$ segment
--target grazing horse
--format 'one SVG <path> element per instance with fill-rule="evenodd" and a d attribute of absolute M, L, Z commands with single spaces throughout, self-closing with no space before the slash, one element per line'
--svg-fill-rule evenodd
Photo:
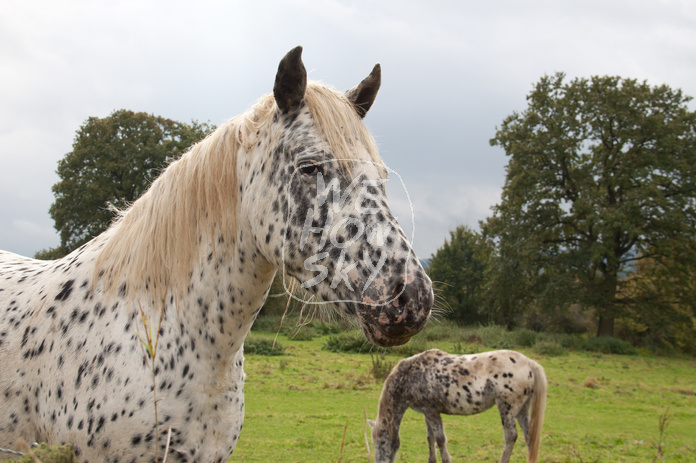
<path fill-rule="evenodd" d="M 547 382 L 544 370 L 538 363 L 515 351 L 502 350 L 462 356 L 452 355 L 436 349 L 432 349 L 401 361 L 393 368 L 386 380 L 380 398 L 376 422 L 368 420 L 372 428 L 372 439 L 375 446 L 375 463 L 393 463 L 400 445 L 399 426 L 405 412 L 409 407 L 425 415 L 429 448 L 429 463 L 436 463 L 436 443 L 439 448 L 443 463 L 450 463 L 451 459 L 446 446 L 447 441 L 440 414 L 457 415 L 470 415 L 480 413 L 497 404 L 504 430 L 505 448 L 499 463 L 508 463 L 517 437 L 516 419 L 522 429 L 528 449 L 527 462 L 533 463 L 537 461 L 546 400 Z"/>
<path fill-rule="evenodd" d="M 0 447 L 13 447 L 20 438 L 28 442 L 73 443 L 79 462 L 143 462 L 167 455 L 167 461 L 224 462 L 231 456 L 242 429 L 244 410 L 243 342 L 264 303 L 276 271 L 281 268 L 311 293 L 359 320 L 367 340 L 382 346 L 401 345 L 424 326 L 433 304 L 432 285 L 386 203 L 386 169 L 362 120 L 374 101 L 382 78 L 379 65 L 358 85 L 345 93 L 308 81 L 298 46 L 280 61 L 272 94 L 261 98 L 251 109 L 223 124 L 164 170 L 143 196 L 122 212 L 108 230 L 65 257 L 54 261 L 39 261 L 0 251 Z"/>

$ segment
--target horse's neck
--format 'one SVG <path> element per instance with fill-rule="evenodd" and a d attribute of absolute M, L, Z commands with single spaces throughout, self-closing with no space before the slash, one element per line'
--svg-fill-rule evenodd
<path fill-rule="evenodd" d="M 401 421 L 409 405 L 403 396 L 399 393 L 400 389 L 396 387 L 396 382 L 393 376 L 388 378 L 385 384 L 379 401 L 378 418 L 382 425 L 388 429 L 390 435 L 394 436 L 398 435 L 398 432 Z"/>
<path fill-rule="evenodd" d="M 186 296 L 185 309 L 194 313 L 188 318 L 192 328 L 208 332 L 217 339 L 213 350 L 218 351 L 230 348 L 234 351 L 238 349 L 264 303 L 275 274 L 275 268 L 271 265 L 250 246 L 237 246 L 233 252 L 216 252 L 212 246 L 203 246 L 201 264 L 192 272 L 190 290 Z"/>

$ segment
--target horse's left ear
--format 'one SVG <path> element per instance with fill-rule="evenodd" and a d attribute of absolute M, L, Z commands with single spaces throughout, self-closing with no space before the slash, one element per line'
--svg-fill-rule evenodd
<path fill-rule="evenodd" d="M 345 95 L 355 108 L 358 114 L 363 119 L 372 105 L 375 99 L 381 84 L 381 67 L 379 63 L 374 66 L 374 67 L 371 73 L 359 84 L 355 87 L 347 91 Z"/>
<path fill-rule="evenodd" d="M 276 76 L 273 91 L 276 102 L 279 108 L 283 114 L 296 110 L 301 104 L 304 98 L 307 85 L 307 74 L 301 58 L 302 47 L 298 46 L 286 54 L 280 62 Z"/>
<path fill-rule="evenodd" d="M 376 425 L 375 421 L 371 420 L 368 419 L 367 422 L 371 428 L 374 428 L 375 424 Z"/>

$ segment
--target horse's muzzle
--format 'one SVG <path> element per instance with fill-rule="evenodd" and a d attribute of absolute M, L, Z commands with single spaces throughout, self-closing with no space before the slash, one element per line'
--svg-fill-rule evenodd
<path fill-rule="evenodd" d="M 364 334 L 369 341 L 379 346 L 386 347 L 404 344 L 424 327 L 430 315 L 434 300 L 431 281 L 423 271 L 418 273 L 422 273 L 406 284 L 399 282 L 394 285 L 389 300 L 384 304 L 379 305 L 371 303 L 374 299 L 366 296 L 360 306 L 358 312 Z"/>

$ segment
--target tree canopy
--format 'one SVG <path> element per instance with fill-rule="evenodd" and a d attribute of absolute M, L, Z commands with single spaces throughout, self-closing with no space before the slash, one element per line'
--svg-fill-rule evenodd
<path fill-rule="evenodd" d="M 594 308 L 598 315 L 598 335 L 614 335 L 614 319 L 623 313 L 628 300 L 622 297 L 621 287 L 642 259 L 672 259 L 677 255 L 695 265 L 694 232 L 696 221 L 696 114 L 686 107 L 691 98 L 665 85 L 651 86 L 644 82 L 616 77 L 577 78 L 566 83 L 564 73 L 541 78 L 527 98 L 528 108 L 521 113 L 514 113 L 504 120 L 490 144 L 504 148 L 509 159 L 501 203 L 494 207 L 494 214 L 483 226 L 485 234 L 496 241 L 500 259 L 499 266 L 518 281 L 512 286 L 518 294 L 508 292 L 506 297 L 520 300 L 532 295 L 541 306 L 554 307 L 575 302 Z"/>
<path fill-rule="evenodd" d="M 429 276 L 433 280 L 438 296 L 442 298 L 451 311 L 450 317 L 460 322 L 468 323 L 485 322 L 490 321 L 488 314 L 484 309 L 484 273 L 490 256 L 491 248 L 487 246 L 480 234 L 464 226 L 458 226 L 455 230 L 450 232 L 450 237 L 436 252 L 432 257 L 428 269 Z"/>
<path fill-rule="evenodd" d="M 49 210 L 61 239 L 59 247 L 37 253 L 38 258 L 57 258 L 70 252 L 104 231 L 114 217 L 114 208 L 124 208 L 144 193 L 152 181 L 171 160 L 177 158 L 192 145 L 204 137 L 213 127 L 206 123 L 200 124 L 194 121 L 188 124 L 140 112 L 117 110 L 105 118 L 91 117 L 78 129 L 73 144 L 73 150 L 59 161 L 57 172 L 60 179 L 52 188 L 56 199 Z"/>

